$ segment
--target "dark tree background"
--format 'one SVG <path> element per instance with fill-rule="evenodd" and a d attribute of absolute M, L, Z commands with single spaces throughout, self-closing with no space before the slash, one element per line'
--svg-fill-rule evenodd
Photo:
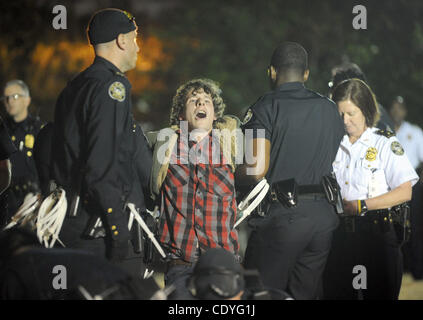
<path fill-rule="evenodd" d="M 197 77 L 207 77 L 220 82 L 229 112 L 242 117 L 244 110 L 269 88 L 266 71 L 274 47 L 283 40 L 299 42 L 308 50 L 311 74 L 306 86 L 325 95 L 332 67 L 344 61 L 356 62 L 363 69 L 380 102 L 387 107 L 395 95 L 403 95 L 409 108 L 409 120 L 423 126 L 421 94 L 423 90 L 423 23 L 420 19 L 423 15 L 423 2 L 418 0 L 352 1 L 314 1 L 310 0 L 282 1 L 237 0 L 229 1 L 160 0 L 118 1 L 43 1 L 17 0 L 0 2 L 0 81 L 2 85 L 9 79 L 17 77 L 27 81 L 32 89 L 34 105 L 45 120 L 52 119 L 55 100 L 67 81 L 92 61 L 92 53 L 89 49 L 84 31 L 90 15 L 96 10 L 107 7 L 116 7 L 134 12 L 140 29 L 141 57 L 136 70 L 128 72 L 128 76 L 133 84 L 134 113 L 139 121 L 148 124 L 148 128 L 157 128 L 167 124 L 171 98 L 178 86 L 189 79 Z M 68 30 L 54 30 L 51 23 L 53 18 L 52 9 L 57 4 L 66 5 Z M 360 4 L 367 8 L 367 30 L 353 30 L 353 7 Z"/>

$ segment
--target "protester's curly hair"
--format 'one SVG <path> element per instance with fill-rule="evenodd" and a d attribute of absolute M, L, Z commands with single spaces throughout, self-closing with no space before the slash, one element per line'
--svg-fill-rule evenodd
<path fill-rule="evenodd" d="M 170 125 L 179 125 L 179 117 L 183 112 L 186 104 L 187 98 L 189 93 L 196 90 L 202 89 L 208 94 L 212 97 L 214 107 L 215 115 L 217 119 L 223 116 L 224 111 L 226 106 L 221 96 L 222 91 L 220 88 L 218 83 L 212 80 L 208 79 L 193 79 L 182 85 L 178 88 L 174 97 L 173 97 L 171 110 L 170 117 Z"/>

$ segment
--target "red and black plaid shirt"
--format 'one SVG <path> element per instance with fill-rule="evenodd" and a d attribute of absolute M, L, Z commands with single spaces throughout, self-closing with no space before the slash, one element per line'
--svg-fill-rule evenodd
<path fill-rule="evenodd" d="M 173 149 L 167 174 L 161 189 L 161 219 L 160 226 L 161 242 L 170 249 L 174 257 L 190 262 L 194 262 L 202 252 L 210 248 L 221 247 L 235 254 L 238 252 L 238 237 L 237 232 L 233 227 L 236 217 L 236 203 L 234 183 L 234 176 L 229 165 L 224 160 L 216 138 L 210 134 L 197 143 L 182 138 L 177 130 L 178 140 Z"/>

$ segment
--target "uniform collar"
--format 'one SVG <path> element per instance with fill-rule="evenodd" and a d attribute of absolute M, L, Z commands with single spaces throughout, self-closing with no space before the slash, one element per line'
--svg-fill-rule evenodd
<path fill-rule="evenodd" d="M 288 83 L 284 83 L 278 86 L 276 90 L 281 91 L 288 91 L 304 89 L 305 88 L 304 83 L 300 82 L 286 82 Z"/>
<path fill-rule="evenodd" d="M 9 116 L 6 118 L 7 120 L 8 125 L 13 128 L 20 126 L 25 126 L 32 121 L 32 117 L 28 112 L 28 115 L 23 121 L 19 122 L 15 122 L 13 118 Z"/>
<path fill-rule="evenodd" d="M 398 132 L 403 131 L 405 131 L 411 127 L 411 124 L 409 122 L 405 121 L 404 120 L 398 130 Z"/>
<path fill-rule="evenodd" d="M 96 56 L 93 64 L 99 64 L 104 66 L 108 69 L 112 71 L 114 74 L 117 73 L 121 75 L 124 75 L 119 68 L 112 63 L 108 60 L 102 57 L 98 56 Z"/>
<path fill-rule="evenodd" d="M 376 128 L 367 128 L 362 134 L 360 137 L 354 144 L 362 144 L 366 146 L 372 146 L 374 143 L 374 135 L 372 134 L 375 129 Z M 348 134 L 346 134 L 343 139 L 341 143 L 344 146 L 349 149 L 352 145 L 349 140 Z"/>
<path fill-rule="evenodd" d="M 364 144 L 366 146 L 370 146 L 374 144 L 374 138 L 373 140 L 374 135 L 372 134 L 374 130 L 374 128 L 367 128 L 363 133 L 357 142 Z"/>

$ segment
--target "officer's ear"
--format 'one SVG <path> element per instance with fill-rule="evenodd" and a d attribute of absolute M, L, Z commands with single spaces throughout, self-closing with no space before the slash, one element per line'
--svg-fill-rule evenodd
<path fill-rule="evenodd" d="M 306 69 L 304 73 L 303 78 L 304 82 L 306 82 L 308 80 L 309 76 L 309 69 Z"/>
<path fill-rule="evenodd" d="M 119 48 L 123 50 L 125 49 L 127 42 L 127 40 L 124 34 L 119 34 L 116 39 L 116 43 L 118 47 Z"/>
<path fill-rule="evenodd" d="M 271 65 L 269 68 L 269 76 L 273 82 L 275 82 L 277 77 L 277 73 L 275 68 Z"/>

